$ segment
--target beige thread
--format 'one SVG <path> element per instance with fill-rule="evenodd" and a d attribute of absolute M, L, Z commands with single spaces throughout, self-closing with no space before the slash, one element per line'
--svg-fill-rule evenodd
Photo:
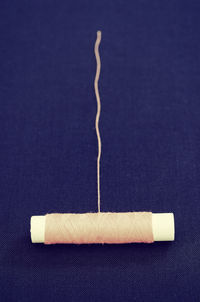
<path fill-rule="evenodd" d="M 94 84 L 95 93 L 97 102 L 97 109 L 95 125 L 97 138 L 98 142 L 98 148 L 97 167 L 97 185 L 98 203 L 98 212 L 100 212 L 100 168 L 101 148 L 101 140 L 99 128 L 99 121 L 101 109 L 101 103 L 99 94 L 98 83 L 100 74 L 101 64 L 99 53 L 99 47 L 101 40 L 101 31 L 97 31 L 97 37 L 94 49 L 96 60 L 97 66 L 96 70 L 96 74 Z"/>

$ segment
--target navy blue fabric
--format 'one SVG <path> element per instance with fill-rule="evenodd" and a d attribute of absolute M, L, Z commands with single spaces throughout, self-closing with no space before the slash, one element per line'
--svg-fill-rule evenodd
<path fill-rule="evenodd" d="M 199 301 L 200 265 L 200 114 L 200 1 L 108 1 L 104 0 L 98 1 L 27 1 L 1 1 L 0 6 L 0 190 L 0 302 L 50 301 Z M 30 216 L 56 212 L 84 212 L 97 211 L 96 169 L 97 143 L 94 123 L 96 111 L 96 100 L 93 87 L 96 65 L 93 49 L 98 29 L 102 30 L 102 42 L 100 46 L 102 69 L 99 86 L 102 103 L 100 126 L 102 141 L 101 180 L 101 211 L 135 211 L 174 212 L 176 224 L 176 242 L 169 243 L 81 246 L 66 245 L 48 246 L 30 243 L 29 224 Z"/>

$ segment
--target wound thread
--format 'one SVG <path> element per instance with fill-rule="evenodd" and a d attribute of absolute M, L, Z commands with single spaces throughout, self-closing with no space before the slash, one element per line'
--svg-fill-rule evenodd
<path fill-rule="evenodd" d="M 78 244 L 100 243 L 117 244 L 137 242 L 151 243 L 154 241 L 152 227 L 152 212 L 134 212 L 118 213 L 103 212 L 99 213 L 71 214 L 46 214 L 45 237 L 45 244 L 67 243 Z"/>

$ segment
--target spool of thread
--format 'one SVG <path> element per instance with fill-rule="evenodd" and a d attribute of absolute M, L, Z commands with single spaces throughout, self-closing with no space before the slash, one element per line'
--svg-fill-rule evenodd
<path fill-rule="evenodd" d="M 136 242 L 151 243 L 155 241 L 173 241 L 175 236 L 174 219 L 173 213 L 162 213 L 140 212 L 110 213 L 111 212 L 100 212 L 96 213 L 72 214 L 48 214 L 44 216 L 31 216 L 31 239 L 33 243 L 55 244 L 60 243 L 82 244 L 97 243 L 119 244 L 126 243 L 132 243 Z"/>
<path fill-rule="evenodd" d="M 174 241 L 174 217 L 173 213 L 166 213 L 136 212 L 117 213 L 101 212 L 100 205 L 100 169 L 101 147 L 101 140 L 99 128 L 99 121 L 101 109 L 101 104 L 98 86 L 101 64 L 99 53 L 99 46 L 101 39 L 101 31 L 98 31 L 94 49 L 97 65 L 96 73 L 94 83 L 95 93 L 97 101 L 97 110 L 95 123 L 98 145 L 97 168 L 97 193 L 98 197 L 97 201 L 98 209 L 98 213 L 72 214 L 48 214 L 44 216 L 31 216 L 31 239 L 33 243 L 43 243 L 48 244 L 67 243 L 78 244 L 101 243 L 115 244 L 139 242 L 150 243 L 157 241 Z"/>

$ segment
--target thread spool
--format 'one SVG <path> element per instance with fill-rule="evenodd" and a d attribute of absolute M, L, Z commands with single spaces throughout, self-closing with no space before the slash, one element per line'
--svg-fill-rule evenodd
<path fill-rule="evenodd" d="M 98 213 L 74 214 L 48 214 L 44 216 L 32 216 L 31 221 L 31 239 L 33 243 L 43 243 L 47 244 L 66 243 L 75 243 L 79 244 L 86 243 L 125 243 L 140 242 L 151 243 L 155 241 L 174 241 L 174 217 L 173 213 L 130 212 L 124 213 L 105 213 L 100 211 L 100 169 L 101 147 L 101 140 L 99 128 L 99 121 L 101 109 L 101 104 L 98 87 L 98 82 L 100 73 L 101 63 L 99 53 L 99 46 L 101 39 L 101 32 L 97 31 L 97 38 L 94 49 L 97 63 L 96 74 L 94 84 L 95 92 L 97 103 L 97 111 L 95 125 L 98 143 L 97 170 L 97 192 L 98 197 L 97 201 L 98 209 Z"/>
<path fill-rule="evenodd" d="M 102 212 L 98 213 L 74 214 L 48 214 L 44 216 L 31 216 L 31 237 L 32 243 L 42 243 L 46 244 L 67 243 L 83 244 L 92 243 L 107 243 L 111 244 L 122 243 L 129 243 L 140 242 L 151 243 L 155 241 L 173 241 L 175 236 L 174 221 L 174 217 L 173 213 L 130 212 L 124 213 L 109 213 Z"/>

